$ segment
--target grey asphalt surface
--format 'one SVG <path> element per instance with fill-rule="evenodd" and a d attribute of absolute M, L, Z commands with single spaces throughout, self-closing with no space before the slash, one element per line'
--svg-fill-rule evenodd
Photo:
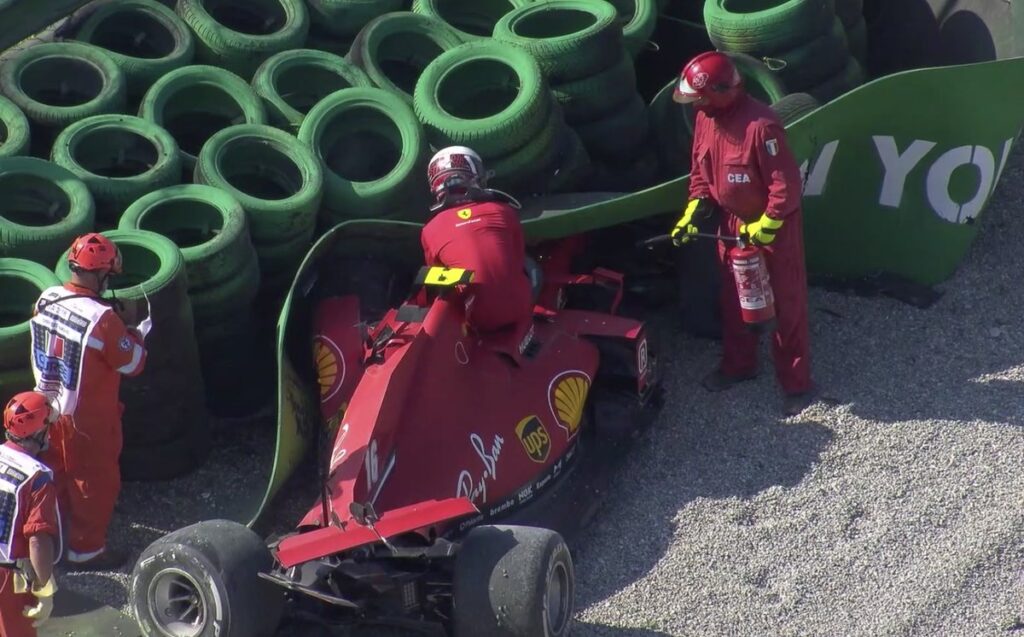
<path fill-rule="evenodd" d="M 1024 635 L 1024 320 L 1021 206 L 1024 201 L 1024 153 L 1017 147 L 981 223 L 981 233 L 956 276 L 939 287 L 945 295 L 926 311 L 886 297 L 861 297 L 812 288 L 810 298 L 813 367 L 821 399 L 797 418 L 784 419 L 766 350 L 760 379 L 713 396 L 699 387 L 699 378 L 716 364 L 719 344 L 667 331 L 663 350 L 669 354 L 666 405 L 651 434 L 630 453 L 599 516 L 577 545 L 577 636 L 746 635 L 939 635 Z M 231 508 L 247 482 L 265 476 L 270 432 L 265 426 L 235 431 L 216 441 L 212 460 L 194 475 L 166 484 L 126 484 L 111 539 L 138 552 L 159 535 L 196 520 L 213 507 Z M 128 566 L 122 572 L 61 576 L 61 584 L 124 608 Z M 274 520 L 286 528 L 313 502 L 308 486 L 300 495 L 288 490 Z"/>

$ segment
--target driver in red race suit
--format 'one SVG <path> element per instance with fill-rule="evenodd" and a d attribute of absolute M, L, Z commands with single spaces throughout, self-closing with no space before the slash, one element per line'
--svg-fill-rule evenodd
<path fill-rule="evenodd" d="M 430 211 L 435 214 L 422 230 L 421 241 L 427 265 L 466 269 L 474 272 L 474 292 L 466 299 L 467 322 L 481 332 L 490 332 L 529 321 L 533 310 L 531 283 L 526 272 L 524 235 L 518 215 L 519 203 L 509 195 L 487 188 L 483 161 L 476 152 L 466 147 L 452 146 L 438 151 L 428 165 L 429 185 L 435 202 Z"/>
<path fill-rule="evenodd" d="M 716 206 L 722 211 L 719 232 L 727 236 L 745 235 L 753 245 L 761 246 L 776 304 L 777 325 L 774 334 L 773 349 L 776 377 L 785 395 L 783 408 L 786 415 L 796 415 L 809 405 L 814 391 L 810 373 L 807 294 L 801 211 L 802 177 L 797 163 L 786 141 L 783 126 L 770 107 L 747 94 L 738 70 L 727 55 L 713 50 L 696 56 L 684 67 L 673 97 L 676 102 L 693 104 L 696 110 L 688 206 L 671 234 L 677 246 L 692 239 L 686 235 L 697 232 L 697 226 Z M 746 329 L 741 316 L 738 295 L 728 261 L 728 245 L 719 240 L 723 352 L 720 367 L 701 381 L 708 391 L 720 391 L 756 376 L 758 335 Z"/>
<path fill-rule="evenodd" d="M 141 374 L 146 358 L 143 335 L 135 327 L 127 327 L 118 310 L 100 296 L 106 291 L 111 276 L 122 273 L 122 258 L 118 247 L 108 238 L 95 232 L 76 238 L 68 254 L 71 282 L 43 290 L 31 320 L 32 358 L 37 390 L 46 395 L 60 408 L 61 417 L 53 431 L 51 448 L 44 458 L 55 471 L 60 505 L 69 525 L 67 562 L 73 570 L 109 570 L 117 567 L 128 557 L 122 550 L 106 547 L 106 536 L 120 489 L 119 457 L 122 449 L 121 419 L 124 406 L 118 401 L 121 377 Z"/>
<path fill-rule="evenodd" d="M 36 628 L 49 619 L 57 587 L 52 567 L 61 555 L 61 528 L 53 475 L 50 469 L 38 460 L 38 455 L 47 447 L 50 427 L 59 415 L 45 396 L 37 392 L 23 392 L 14 396 L 5 407 L 2 417 L 7 441 L 0 446 L 0 637 L 36 637 Z"/>

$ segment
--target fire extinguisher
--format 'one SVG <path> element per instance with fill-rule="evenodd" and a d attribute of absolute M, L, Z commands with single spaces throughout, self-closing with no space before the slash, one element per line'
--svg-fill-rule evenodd
<path fill-rule="evenodd" d="M 729 249 L 728 256 L 738 294 L 742 319 L 749 329 L 758 332 L 765 331 L 773 324 L 775 317 L 774 296 L 763 251 L 757 246 L 745 243 L 742 238 L 736 237 L 737 244 Z"/>
<path fill-rule="evenodd" d="M 718 234 L 697 232 L 688 236 L 734 242 L 737 244 L 728 250 L 727 255 L 730 267 L 734 275 L 735 283 L 739 298 L 742 320 L 750 330 L 758 333 L 766 331 L 773 325 L 775 318 L 775 309 L 774 298 L 763 250 L 757 246 L 747 243 L 742 236 L 731 237 Z M 670 235 L 660 235 L 653 238 L 641 241 L 636 245 L 651 248 L 658 244 L 671 241 Z"/>

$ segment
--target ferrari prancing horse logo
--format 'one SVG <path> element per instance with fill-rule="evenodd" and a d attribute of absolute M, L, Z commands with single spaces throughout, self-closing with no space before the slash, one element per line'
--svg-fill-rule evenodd
<path fill-rule="evenodd" d="M 579 370 L 569 370 L 557 375 L 551 382 L 549 386 L 549 404 L 557 424 L 566 431 L 570 439 L 577 433 L 582 417 L 591 381 L 590 377 L 585 373 Z"/>
<path fill-rule="evenodd" d="M 472 211 L 469 207 L 464 209 L 460 209 L 456 214 L 460 219 L 467 220 L 471 218 L 472 214 Z"/>

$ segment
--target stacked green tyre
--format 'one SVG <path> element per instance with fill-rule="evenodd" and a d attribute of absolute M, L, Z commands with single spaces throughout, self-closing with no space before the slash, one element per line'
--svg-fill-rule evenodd
<path fill-rule="evenodd" d="M 121 456 L 121 475 L 128 480 L 156 480 L 169 479 L 188 473 L 203 463 L 209 451 L 209 421 L 204 399 L 202 376 L 184 260 L 181 251 L 170 239 L 150 231 L 117 229 L 102 233 L 117 245 L 122 255 L 124 273 L 112 279 L 106 298 L 115 298 L 125 305 L 125 314 L 141 319 L 146 316 L 147 301 L 152 321 L 152 329 L 145 342 L 147 357 L 144 369 L 138 376 L 122 379 L 120 397 L 125 406 L 123 417 L 124 445 Z M 70 277 L 66 253 L 57 262 L 56 273 L 62 281 Z"/>
<path fill-rule="evenodd" d="M 223 67 L 248 81 L 262 62 L 278 52 L 304 47 L 309 29 L 309 13 L 304 0 L 177 0 L 176 12 L 192 30 L 197 40 L 196 59 L 198 63 Z"/>
<path fill-rule="evenodd" d="M 624 44 L 631 58 L 635 60 L 646 47 L 656 28 L 660 9 L 656 0 L 608 0 L 614 5 L 619 17 L 618 22 L 622 28 Z"/>
<path fill-rule="evenodd" d="M 272 126 L 245 124 L 226 128 L 213 135 L 203 147 L 196 164 L 195 183 L 213 186 L 227 192 L 241 204 L 246 213 L 252 242 L 255 247 L 262 277 L 261 289 L 272 297 L 287 289 L 301 260 L 310 246 L 315 232 L 317 215 L 323 195 L 324 176 L 321 163 L 307 144 Z"/>
<path fill-rule="evenodd" d="M 480 40 L 463 44 L 442 54 L 427 67 L 417 83 L 414 95 L 414 108 L 427 133 L 428 142 L 436 148 L 452 145 L 463 145 L 475 149 L 494 173 L 490 185 L 522 196 L 549 192 L 556 186 L 572 190 L 576 184 L 563 182 L 567 174 L 579 174 L 590 158 L 584 153 L 580 154 L 574 131 L 565 123 L 564 111 L 554 98 L 535 58 L 522 48 L 494 40 Z"/>
<path fill-rule="evenodd" d="M 367 23 L 377 17 L 390 12 L 397 12 L 407 8 L 408 0 L 306 0 L 311 16 L 311 33 L 316 33 L 319 39 L 341 42 L 351 42 Z"/>
<path fill-rule="evenodd" d="M 850 53 L 862 66 L 866 66 L 868 41 L 867 26 L 863 8 L 863 0 L 835 0 L 836 14 L 843 26 L 847 37 Z"/>
<path fill-rule="evenodd" d="M 505 15 L 495 26 L 494 39 L 526 50 L 535 58 L 556 99 L 564 110 L 567 123 L 575 130 L 596 166 L 597 173 L 614 173 L 618 181 L 631 190 L 653 184 L 657 177 L 658 162 L 649 140 L 650 128 L 646 104 L 638 92 L 633 61 L 624 46 L 623 33 L 616 7 L 603 0 L 552 0 L 523 6 Z"/>
<path fill-rule="evenodd" d="M 217 416 L 246 415 L 264 402 L 258 386 L 251 381 L 253 368 L 257 361 L 253 354 L 253 344 L 257 334 L 253 309 L 260 282 L 260 274 L 255 250 L 251 242 L 246 214 L 240 203 L 225 191 L 205 185 L 186 184 L 155 190 L 137 201 L 122 215 L 120 229 L 152 231 L 171 239 L 181 251 L 188 279 L 188 292 L 194 315 L 195 336 L 198 343 L 208 409 Z"/>
<path fill-rule="evenodd" d="M 309 146 L 322 167 L 324 187 L 322 226 L 329 227 L 347 220 L 365 218 L 382 218 L 421 221 L 425 220 L 427 205 L 424 177 L 429 150 L 424 130 L 410 106 L 398 95 L 380 88 L 365 87 L 340 90 L 327 97 L 311 110 L 299 131 L 299 139 Z"/>
<path fill-rule="evenodd" d="M 411 104 L 416 83 L 425 68 L 441 54 L 461 44 L 462 40 L 454 30 L 439 19 L 415 13 L 405 12 L 395 12 L 380 16 L 369 22 L 356 37 L 348 56 L 352 61 L 362 68 L 375 86 L 394 92 Z"/>
<path fill-rule="evenodd" d="M 496 24 L 511 11 L 530 4 L 536 0 L 413 0 L 411 11 L 437 19 L 451 26 L 463 41 L 487 39 L 493 35 Z"/>
<path fill-rule="evenodd" d="M 837 0 L 706 0 L 704 6 L 705 23 L 712 43 L 720 50 L 747 54 L 763 60 L 780 78 L 789 92 L 808 92 L 823 103 L 859 86 L 865 79 L 862 65 L 851 53 L 846 30 L 837 12 Z"/>
<path fill-rule="evenodd" d="M 0 95 L 0 158 L 5 157 L 24 155 L 28 153 L 31 135 L 29 123 L 23 112 L 12 102 Z"/>
<path fill-rule="evenodd" d="M 0 257 L 27 259 L 49 267 L 69 248 L 74 238 L 94 230 L 95 220 L 94 200 L 85 183 L 68 170 L 45 160 L 31 157 L 0 157 Z"/>
<path fill-rule="evenodd" d="M 72 33 L 65 37 L 101 47 L 124 72 L 128 99 L 134 101 L 140 99 L 155 81 L 170 71 L 191 64 L 195 55 L 195 41 L 191 30 L 172 10 L 157 0 L 102 0 L 88 4 L 79 17 L 74 15 Z"/>
<path fill-rule="evenodd" d="M 331 93 L 346 88 L 370 86 L 371 82 L 364 71 L 347 59 L 331 53 L 309 49 L 296 49 L 279 53 L 266 60 L 255 73 L 252 83 L 253 89 L 262 100 L 268 116 L 268 123 L 296 135 L 303 120 L 310 109 Z"/>
<path fill-rule="evenodd" d="M 35 384 L 31 364 L 31 331 L 30 324 L 35 304 L 44 289 L 61 284 L 56 274 L 46 266 L 34 262 L 16 258 L 0 258 L 0 307 L 0 405 L 6 405 L 10 398 L 19 392 L 32 390 Z"/>
<path fill-rule="evenodd" d="M 72 172 L 87 185 L 95 201 L 97 225 L 103 230 L 117 226 L 120 217 L 127 207 L 144 194 L 179 182 L 181 178 L 181 159 L 177 142 L 165 129 L 145 119 L 126 115 L 107 114 L 88 117 L 67 127 L 54 142 L 51 158 L 52 162 Z"/>
<path fill-rule="evenodd" d="M 261 99 L 246 82 L 237 75 L 226 70 L 207 65 L 192 65 L 172 71 L 155 82 L 143 98 L 138 115 L 167 130 L 177 142 L 181 156 L 182 181 L 191 181 L 197 157 L 206 141 L 217 132 L 229 126 L 240 124 L 263 124 L 266 120 L 266 113 Z"/>
<path fill-rule="evenodd" d="M 31 155 L 48 158 L 53 140 L 68 125 L 91 115 L 122 112 L 126 104 L 126 86 L 124 73 L 106 51 L 88 44 L 73 42 L 51 42 L 31 46 L 6 62 L 0 70 L 0 92 L 16 104 L 29 120 L 31 129 Z"/>

